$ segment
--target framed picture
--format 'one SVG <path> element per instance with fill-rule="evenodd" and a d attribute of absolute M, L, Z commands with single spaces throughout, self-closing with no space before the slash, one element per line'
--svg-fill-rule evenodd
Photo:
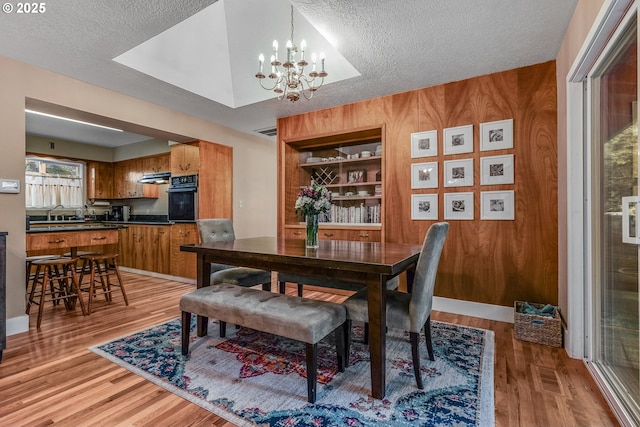
<path fill-rule="evenodd" d="M 438 220 L 438 194 L 412 194 L 412 205 L 411 209 L 412 215 L 412 220 Z"/>
<path fill-rule="evenodd" d="M 514 193 L 513 189 L 508 191 L 489 191 L 481 192 L 481 220 L 514 220 Z"/>
<path fill-rule="evenodd" d="M 512 153 L 511 155 L 480 157 L 481 176 L 481 185 L 510 184 L 514 184 L 514 157 Z"/>
<path fill-rule="evenodd" d="M 444 193 L 444 219 L 457 220 L 474 220 L 474 192 L 461 192 L 459 193 Z"/>
<path fill-rule="evenodd" d="M 471 125 L 457 127 L 444 129 L 443 148 L 444 155 L 467 153 L 473 152 L 473 126 Z"/>
<path fill-rule="evenodd" d="M 474 182 L 473 159 L 462 159 L 458 160 L 444 161 L 444 187 L 450 187 L 473 186 Z"/>
<path fill-rule="evenodd" d="M 438 152 L 437 130 L 433 130 L 429 131 L 421 132 L 411 134 L 411 158 L 415 158 L 436 156 Z"/>
<path fill-rule="evenodd" d="M 366 182 L 366 170 L 362 169 L 357 169 L 359 170 L 348 170 L 347 173 L 347 182 L 350 183 L 361 183 Z"/>
<path fill-rule="evenodd" d="M 433 188 L 438 188 L 438 162 L 428 162 L 426 163 L 420 163 L 412 164 L 412 174 L 411 181 L 412 189 Z"/>
<path fill-rule="evenodd" d="M 484 151 L 513 148 L 513 119 L 483 123 L 480 124 L 480 151 Z"/>

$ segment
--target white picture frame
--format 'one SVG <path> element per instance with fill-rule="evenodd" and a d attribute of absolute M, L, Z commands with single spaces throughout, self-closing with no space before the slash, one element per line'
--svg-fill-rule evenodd
<path fill-rule="evenodd" d="M 444 193 L 444 219 L 451 220 L 474 220 L 474 192 L 458 192 L 456 193 Z"/>
<path fill-rule="evenodd" d="M 513 119 L 504 120 L 482 123 L 480 125 L 480 151 L 485 151 L 505 149 L 512 149 L 514 144 L 513 131 Z"/>
<path fill-rule="evenodd" d="M 489 185 L 514 184 L 514 157 L 513 153 L 508 155 L 480 157 L 480 169 L 481 167 L 480 181 L 481 185 Z"/>
<path fill-rule="evenodd" d="M 438 130 L 432 130 L 430 131 L 411 133 L 411 158 L 416 158 L 438 156 Z"/>
<path fill-rule="evenodd" d="M 460 154 L 465 153 L 471 153 L 474 151 L 473 144 L 473 125 L 462 126 L 449 128 L 444 129 L 443 146 L 443 151 L 444 155 Z"/>
<path fill-rule="evenodd" d="M 474 186 L 474 180 L 473 159 L 460 159 L 456 160 L 444 161 L 444 175 L 443 177 L 444 187 L 455 187 Z"/>
<path fill-rule="evenodd" d="M 507 190 L 503 191 L 485 191 L 481 192 L 481 220 L 515 220 L 515 211 L 514 202 L 515 196 L 513 190 Z"/>
<path fill-rule="evenodd" d="M 438 188 L 438 162 L 425 162 L 423 163 L 416 163 L 411 165 L 411 189 Z"/>
<path fill-rule="evenodd" d="M 434 194 L 413 194 L 411 197 L 411 220 L 438 220 L 438 193 Z"/>

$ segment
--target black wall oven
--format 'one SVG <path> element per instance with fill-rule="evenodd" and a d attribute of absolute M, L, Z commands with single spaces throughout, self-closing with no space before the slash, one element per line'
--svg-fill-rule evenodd
<path fill-rule="evenodd" d="M 192 222 L 198 219 L 198 204 L 197 181 L 197 175 L 188 175 L 186 176 L 171 177 L 170 184 L 168 191 L 168 220 L 174 222 Z"/>

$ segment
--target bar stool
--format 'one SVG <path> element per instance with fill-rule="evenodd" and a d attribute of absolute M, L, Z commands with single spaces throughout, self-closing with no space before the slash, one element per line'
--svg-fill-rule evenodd
<path fill-rule="evenodd" d="M 60 257 L 60 255 L 42 255 L 38 256 L 26 256 L 26 281 L 25 283 L 27 292 L 29 292 L 29 285 L 35 276 L 40 274 L 40 266 L 37 266 L 36 273 L 32 275 L 31 272 L 33 266 L 33 262 L 38 260 L 55 259 Z"/>
<path fill-rule="evenodd" d="M 86 312 L 85 306 L 79 289 L 76 272 L 77 259 L 73 258 L 55 258 L 53 259 L 43 259 L 32 261 L 32 265 L 36 266 L 36 274 L 32 282 L 26 309 L 26 314 L 30 313 L 31 305 L 35 304 L 39 305 L 37 324 L 37 328 L 40 329 L 43 314 L 45 301 L 47 297 L 56 304 L 62 299 L 67 310 L 75 310 L 76 298 L 80 301 L 81 308 L 84 316 Z M 38 273 L 42 268 L 42 274 Z"/>
<path fill-rule="evenodd" d="M 76 273 L 80 275 L 80 280 L 79 284 L 81 284 L 83 274 L 87 273 L 88 275 L 89 271 L 85 268 L 89 268 L 89 263 L 83 262 L 81 266 L 77 266 Z M 100 252 L 90 251 L 76 251 L 75 257 L 81 260 L 83 256 L 89 255 L 100 254 Z M 62 255 L 65 257 L 72 257 L 72 252 L 67 252 Z"/>
<path fill-rule="evenodd" d="M 80 290 L 89 293 L 87 315 L 92 313 L 93 300 L 96 293 L 96 283 L 100 286 L 107 302 L 112 302 L 112 286 L 119 287 L 126 305 L 128 306 L 128 300 L 117 262 L 117 258 L 119 254 L 107 253 L 109 254 L 92 254 L 82 255 L 80 258 L 83 262 L 81 269 L 80 284 Z M 88 288 L 83 288 L 84 277 L 87 266 L 89 268 L 90 274 L 90 278 Z"/>

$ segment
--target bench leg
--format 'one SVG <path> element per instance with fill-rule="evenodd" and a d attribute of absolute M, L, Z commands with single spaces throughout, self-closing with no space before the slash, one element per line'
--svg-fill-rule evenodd
<path fill-rule="evenodd" d="M 307 372 L 308 394 L 308 403 L 315 403 L 316 397 L 317 375 L 317 344 L 312 344 L 306 343 L 306 354 Z"/>
<path fill-rule="evenodd" d="M 191 313 L 184 311 L 182 313 L 182 355 L 188 355 L 189 347 L 190 333 Z"/>
<path fill-rule="evenodd" d="M 304 296 L 303 295 L 303 284 L 297 284 L 297 295 L 300 297 Z"/>
<path fill-rule="evenodd" d="M 222 338 L 226 337 L 226 322 L 222 321 L 219 321 L 219 336 Z"/>
<path fill-rule="evenodd" d="M 281 294 L 285 294 L 286 286 L 286 282 L 280 281 L 278 281 L 278 292 Z"/>
<path fill-rule="evenodd" d="M 337 357 L 338 367 L 338 372 L 345 372 L 345 340 L 344 336 L 345 330 L 345 326 L 346 322 L 341 325 L 335 329 L 335 336 Z"/>
<path fill-rule="evenodd" d="M 345 367 L 349 367 L 350 355 L 350 351 L 352 339 L 352 322 L 349 318 L 345 322 L 345 335 L 344 339 L 345 345 Z"/>

